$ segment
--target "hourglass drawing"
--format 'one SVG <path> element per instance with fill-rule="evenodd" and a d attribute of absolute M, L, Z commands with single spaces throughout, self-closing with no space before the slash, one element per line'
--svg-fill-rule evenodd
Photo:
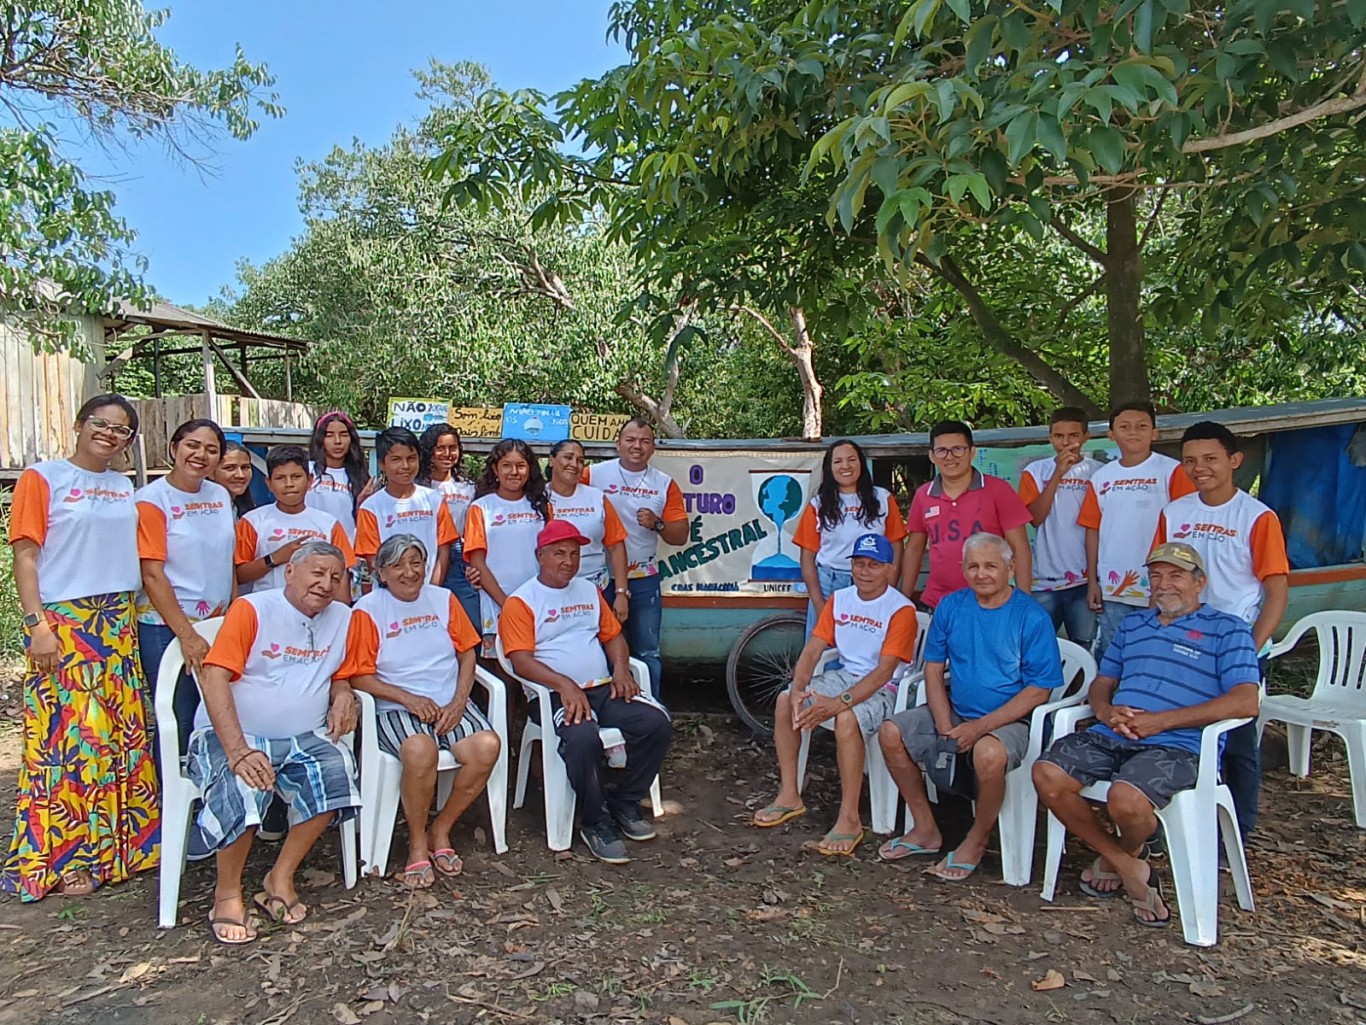
<path fill-rule="evenodd" d="M 754 489 L 755 503 L 761 514 L 773 523 L 776 535 L 771 545 L 766 539 L 756 546 L 751 567 L 751 579 L 758 581 L 801 581 L 800 563 L 784 550 L 784 527 L 796 521 L 800 514 L 805 498 L 804 488 L 791 472 L 751 471 L 751 482 Z"/>

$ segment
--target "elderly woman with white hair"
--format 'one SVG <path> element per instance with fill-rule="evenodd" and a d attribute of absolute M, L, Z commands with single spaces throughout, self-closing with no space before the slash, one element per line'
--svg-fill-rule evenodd
<path fill-rule="evenodd" d="M 1014 552 L 1000 535 L 980 532 L 969 537 L 963 548 L 963 572 L 969 586 L 944 596 L 936 607 L 923 653 L 927 704 L 896 714 L 881 724 L 880 740 L 886 763 L 909 809 L 913 826 L 908 833 L 883 845 L 878 854 L 885 860 L 940 853 L 942 838 L 927 797 L 923 773 L 927 770 L 938 788 L 976 801 L 974 824 L 964 839 L 929 871 L 942 880 L 956 882 L 967 879 L 978 867 L 1003 804 L 1006 772 L 1020 765 L 1028 747 L 1028 717 L 1062 681 L 1060 654 L 1051 618 L 1029 594 L 1011 584 Z M 952 664 L 951 688 L 947 683 L 946 664 Z"/>
<path fill-rule="evenodd" d="M 501 740 L 482 713 L 469 700 L 475 677 L 476 650 L 481 640 L 453 592 L 427 582 L 427 548 L 412 534 L 395 534 L 380 544 L 374 562 L 378 586 L 358 601 L 352 611 L 346 661 L 338 675 L 376 698 L 378 746 L 402 762 L 401 800 L 409 831 L 409 852 L 402 880 L 412 888 L 429 888 L 435 881 L 434 869 L 449 877 L 461 873 L 462 862 L 452 846 L 450 834 L 458 819 L 484 789 L 500 753 Z M 450 797 L 429 824 L 428 818 L 434 799 L 440 750 L 448 750 L 460 767 Z"/>

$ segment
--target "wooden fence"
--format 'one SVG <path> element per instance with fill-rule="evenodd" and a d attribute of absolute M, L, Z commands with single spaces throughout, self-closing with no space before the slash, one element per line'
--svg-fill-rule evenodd
<path fill-rule="evenodd" d="M 141 422 L 139 440 L 146 470 L 153 471 L 169 468 L 169 437 L 178 425 L 188 420 L 208 417 L 230 431 L 232 427 L 267 428 L 311 428 L 321 409 L 310 405 L 267 399 L 254 399 L 232 395 L 218 395 L 212 409 L 203 394 L 134 400 Z M 135 461 L 131 452 L 119 468 L 133 469 Z"/>
<path fill-rule="evenodd" d="M 80 317 L 75 320 L 81 342 L 90 352 L 95 362 L 85 363 L 65 353 L 35 352 L 29 334 L 16 324 L 0 317 L 0 470 L 17 471 L 38 460 L 68 456 L 75 438 L 71 429 L 78 409 L 85 399 L 103 390 L 100 374 L 102 363 L 102 329 L 94 317 Z"/>

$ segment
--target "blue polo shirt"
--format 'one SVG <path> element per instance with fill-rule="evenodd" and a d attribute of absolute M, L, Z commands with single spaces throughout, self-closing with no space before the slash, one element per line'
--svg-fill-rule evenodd
<path fill-rule="evenodd" d="M 1259 683 L 1260 674 L 1250 626 L 1238 618 L 1205 605 L 1164 627 L 1155 609 L 1137 610 L 1124 618 L 1100 665 L 1100 674 L 1120 681 L 1110 701 L 1153 713 L 1185 708 L 1219 698 L 1237 685 Z M 1142 744 L 1177 748 L 1199 754 L 1202 729 L 1194 727 L 1166 731 L 1141 740 Z M 1091 728 L 1113 737 L 1119 736 L 1107 726 L 1100 723 Z"/>
<path fill-rule="evenodd" d="M 983 609 L 970 587 L 943 596 L 934 612 L 924 651 L 925 662 L 947 662 L 951 673 L 950 696 L 953 710 L 964 719 L 978 719 L 1000 708 L 1026 687 L 1054 688 L 1062 684 L 1062 672 L 1056 632 L 1048 613 L 1030 596 L 1016 588 L 1005 604 L 995 609 Z"/>

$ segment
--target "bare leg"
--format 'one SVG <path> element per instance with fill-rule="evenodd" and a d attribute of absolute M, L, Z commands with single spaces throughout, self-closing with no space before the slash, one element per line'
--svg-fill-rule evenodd
<path fill-rule="evenodd" d="M 983 857 L 999 815 L 1004 799 L 1007 754 L 1003 744 L 995 736 L 987 735 L 978 740 L 972 750 L 973 764 L 977 780 L 976 812 L 973 826 L 954 852 L 954 862 L 959 865 L 978 865 Z M 936 867 L 936 873 L 950 880 L 964 879 L 971 874 L 970 870 L 949 867 L 946 863 Z"/>
<path fill-rule="evenodd" d="M 851 838 L 832 841 L 825 844 L 827 849 L 838 852 L 851 851 L 857 846 L 856 841 L 863 830 L 860 814 L 860 801 L 862 792 L 865 760 L 865 745 L 860 726 L 854 713 L 848 709 L 835 716 L 835 730 L 837 746 L 837 761 L 841 784 L 841 802 L 838 816 L 831 833 Z"/>
<path fill-rule="evenodd" d="M 912 819 L 912 829 L 901 838 L 904 844 L 933 849 L 942 846 L 942 837 L 930 807 L 921 767 L 914 762 L 907 751 L 898 728 L 892 720 L 881 723 L 878 737 L 887 767 L 895 782 L 901 795 L 908 805 Z"/>
<path fill-rule="evenodd" d="M 428 819 L 435 792 L 439 751 L 436 740 L 425 734 L 417 734 L 404 739 L 398 752 L 402 767 L 400 797 L 409 834 L 409 847 L 406 864 L 413 865 L 430 859 L 427 830 Z"/>
<path fill-rule="evenodd" d="M 300 903 L 295 881 L 295 876 L 304 859 L 316 842 L 334 821 L 335 813 L 325 812 L 290 828 L 273 867 L 264 877 L 263 888 L 267 896 L 281 899 L 290 909 L 284 916 L 283 921 L 287 924 L 296 924 L 306 916 L 308 910 Z M 282 910 L 278 904 L 274 904 L 277 911 Z"/>
<path fill-rule="evenodd" d="M 1099 854 L 1108 867 L 1120 875 L 1125 890 L 1131 899 L 1143 899 L 1148 889 L 1149 866 L 1137 856 L 1146 837 L 1152 834 L 1156 824 L 1151 804 L 1143 794 L 1127 784 L 1119 783 L 1112 785 L 1109 798 L 1110 814 L 1121 832 L 1118 839 L 1101 826 L 1087 801 L 1080 796 L 1081 782 L 1068 775 L 1060 766 L 1045 760 L 1034 764 L 1033 777 L 1040 799 L 1066 828 Z"/>
<path fill-rule="evenodd" d="M 795 810 L 805 807 L 797 787 L 797 763 L 800 745 L 800 737 L 792 722 L 792 703 L 789 691 L 784 691 L 778 696 L 775 708 L 775 744 L 780 775 L 780 791 L 771 803 L 771 807 Z M 782 813 L 760 811 L 754 815 L 755 824 L 762 824 L 782 818 Z"/>
<path fill-rule="evenodd" d="M 233 843 L 216 853 L 216 876 L 214 894 L 214 905 L 211 917 L 221 919 L 235 919 L 244 923 L 241 927 L 224 924 L 216 926 L 218 933 L 229 942 L 245 940 L 256 934 L 249 921 L 242 891 L 242 878 L 245 866 L 255 835 L 255 827 L 251 827 Z"/>
<path fill-rule="evenodd" d="M 460 817 L 483 791 L 499 756 L 501 745 L 499 735 L 491 730 L 482 730 L 454 744 L 452 754 L 460 764 L 448 800 L 431 823 L 427 841 L 433 851 L 451 849 L 450 832 Z"/>

